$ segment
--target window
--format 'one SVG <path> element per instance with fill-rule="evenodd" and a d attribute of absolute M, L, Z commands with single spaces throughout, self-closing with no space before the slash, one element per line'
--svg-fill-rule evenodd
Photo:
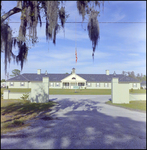
<path fill-rule="evenodd" d="M 14 82 L 10 82 L 10 86 L 14 86 Z"/>
<path fill-rule="evenodd" d="M 133 83 L 133 87 L 137 87 L 137 83 Z"/>
<path fill-rule="evenodd" d="M 56 83 L 56 86 L 59 86 L 59 83 Z"/>
<path fill-rule="evenodd" d="M 20 86 L 24 86 L 24 82 L 20 82 Z"/>
<path fill-rule="evenodd" d="M 109 87 L 109 84 L 108 83 L 104 83 L 104 87 Z"/>
<path fill-rule="evenodd" d="M 69 86 L 69 83 L 64 83 L 65 86 Z"/>
<path fill-rule="evenodd" d="M 50 86 L 53 87 L 53 83 L 50 83 Z"/>
<path fill-rule="evenodd" d="M 96 86 L 99 87 L 100 87 L 100 83 L 96 83 Z"/>
<path fill-rule="evenodd" d="M 90 87 L 91 85 L 91 83 L 86 83 L 88 84 L 86 85 Z"/>
<path fill-rule="evenodd" d="M 84 83 L 78 83 L 78 86 L 84 86 Z"/>

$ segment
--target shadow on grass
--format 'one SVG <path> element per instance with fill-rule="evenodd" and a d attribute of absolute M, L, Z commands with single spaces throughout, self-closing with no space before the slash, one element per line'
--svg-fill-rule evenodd
<path fill-rule="evenodd" d="M 51 109 L 51 107 L 52 107 L 56 104 L 55 102 L 39 103 L 32 103 L 28 101 L 24 102 L 25 103 L 21 102 L 20 102 L 9 104 L 8 106 L 2 107 L 1 106 L 2 114 L 3 115 L 5 115 L 10 114 L 15 112 L 15 116 L 22 114 L 29 115 L 34 114 L 32 113 L 37 113 Z M 12 119 L 8 120 L 7 120 L 4 122 L 12 121 Z M 21 116 L 14 119 L 20 119 L 18 118 L 23 117 Z"/>

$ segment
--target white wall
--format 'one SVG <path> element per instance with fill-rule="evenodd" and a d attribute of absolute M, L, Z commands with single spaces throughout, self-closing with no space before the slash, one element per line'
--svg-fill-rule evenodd
<path fill-rule="evenodd" d="M 30 100 L 31 102 L 40 103 L 48 102 L 49 98 L 49 78 L 47 77 L 43 77 L 43 81 L 39 83 L 39 82 L 37 83 L 33 82 L 31 86 L 31 98 Z"/>
<path fill-rule="evenodd" d="M 26 93 L 11 92 L 8 91 L 10 90 L 6 90 L 2 93 L 5 93 L 3 95 L 3 99 L 21 99 L 21 97 L 24 96 L 22 95 Z M 29 98 L 27 100 L 31 99 L 30 98 L 30 93 L 27 94 L 29 94 Z"/>
<path fill-rule="evenodd" d="M 9 88 L 31 88 L 31 82 L 24 82 L 24 86 L 21 86 L 20 82 L 21 84 L 21 81 L 18 82 L 13 82 L 13 86 L 10 85 L 11 82 L 8 82 L 6 83 Z M 22 82 L 23 82 L 23 81 L 22 80 Z"/>
<path fill-rule="evenodd" d="M 140 89 L 140 83 L 136 83 L 137 85 L 137 87 L 133 87 L 133 83 L 129 83 L 129 89 L 133 89 L 131 88 L 136 89 Z"/>
<path fill-rule="evenodd" d="M 129 83 L 118 83 L 118 78 L 114 78 L 112 79 L 111 90 L 111 97 L 112 103 L 129 103 Z"/>
<path fill-rule="evenodd" d="M 53 88 L 57 89 L 55 88 L 60 89 L 62 88 L 62 82 L 50 82 L 49 84 L 49 88 L 52 88 L 55 89 Z M 60 84 L 58 85 L 60 86 L 56 86 L 56 83 Z M 51 83 L 53 83 L 53 86 L 51 86 Z"/>
<path fill-rule="evenodd" d="M 132 101 L 145 100 L 146 100 L 146 93 L 142 94 L 129 94 L 129 100 Z"/>
<path fill-rule="evenodd" d="M 111 89 L 111 83 L 106 82 L 108 85 L 108 87 L 105 87 L 105 83 L 103 82 L 93 82 L 95 83 L 91 82 L 87 82 L 87 83 L 91 83 L 91 85 L 89 87 L 87 84 L 86 88 L 89 89 Z M 95 84 L 100 83 L 100 87 L 96 87 L 98 86 Z"/>

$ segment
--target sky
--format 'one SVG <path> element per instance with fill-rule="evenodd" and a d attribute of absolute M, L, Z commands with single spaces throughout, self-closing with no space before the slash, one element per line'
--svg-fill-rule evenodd
<path fill-rule="evenodd" d="M 146 76 L 146 1 L 104 1 L 104 10 L 101 6 L 100 11 L 100 16 L 98 17 L 100 32 L 100 38 L 97 45 L 95 53 L 94 60 L 92 58 L 92 43 L 89 38 L 87 28 L 87 23 L 74 23 L 77 22 L 82 22 L 82 17 L 78 13 L 75 1 L 68 1 L 64 3 L 66 10 L 70 15 L 67 21 L 70 22 L 75 22 L 73 23 L 66 23 L 65 28 L 60 30 L 56 38 L 56 45 L 53 44 L 52 41 L 48 42 L 46 41 L 45 30 L 45 22 L 40 29 L 39 24 L 37 29 L 38 43 L 33 47 L 29 50 L 27 60 L 24 64 L 23 71 L 22 69 L 21 74 L 26 73 L 37 73 L 37 69 L 41 69 L 41 73 L 45 73 L 46 69 L 48 73 L 71 73 L 72 68 L 76 68 L 76 73 L 83 74 L 105 74 L 105 70 L 109 70 L 110 74 L 117 73 L 115 74 L 120 74 L 124 71 L 129 72 L 134 71 L 136 76 L 137 72 Z M 2 4 L 3 10 L 6 12 L 16 6 L 16 2 L 12 1 L 3 1 Z M 17 69 L 21 70 L 20 64 L 18 65 L 12 61 L 7 70 L 10 76 L 12 74 L 12 70 Z M 1 53 L 1 79 L 6 79 L 4 68 L 4 55 L 5 54 Z M 16 35 L 18 34 L 19 23 L 10 23 L 11 28 L 14 30 Z M 10 17 L 10 22 L 20 21 L 20 13 L 14 15 Z M 111 22 L 145 22 L 143 23 L 109 23 Z M 76 64 L 75 62 L 75 48 L 77 48 L 77 55 L 78 59 Z M 17 49 L 13 49 L 14 53 L 17 54 Z M 85 22 L 88 21 L 88 17 L 86 17 Z"/>

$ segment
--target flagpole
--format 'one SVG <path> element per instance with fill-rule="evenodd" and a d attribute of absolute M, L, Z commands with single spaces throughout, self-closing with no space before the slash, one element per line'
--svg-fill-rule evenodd
<path fill-rule="evenodd" d="M 75 64 L 75 69 L 76 71 L 76 66 L 77 58 L 77 51 L 76 46 L 77 48 L 76 41 L 76 15 L 75 18 L 75 55 L 76 59 Z M 75 85 L 76 87 L 76 72 L 75 73 Z M 75 92 L 76 92 L 76 88 L 75 87 Z"/>

